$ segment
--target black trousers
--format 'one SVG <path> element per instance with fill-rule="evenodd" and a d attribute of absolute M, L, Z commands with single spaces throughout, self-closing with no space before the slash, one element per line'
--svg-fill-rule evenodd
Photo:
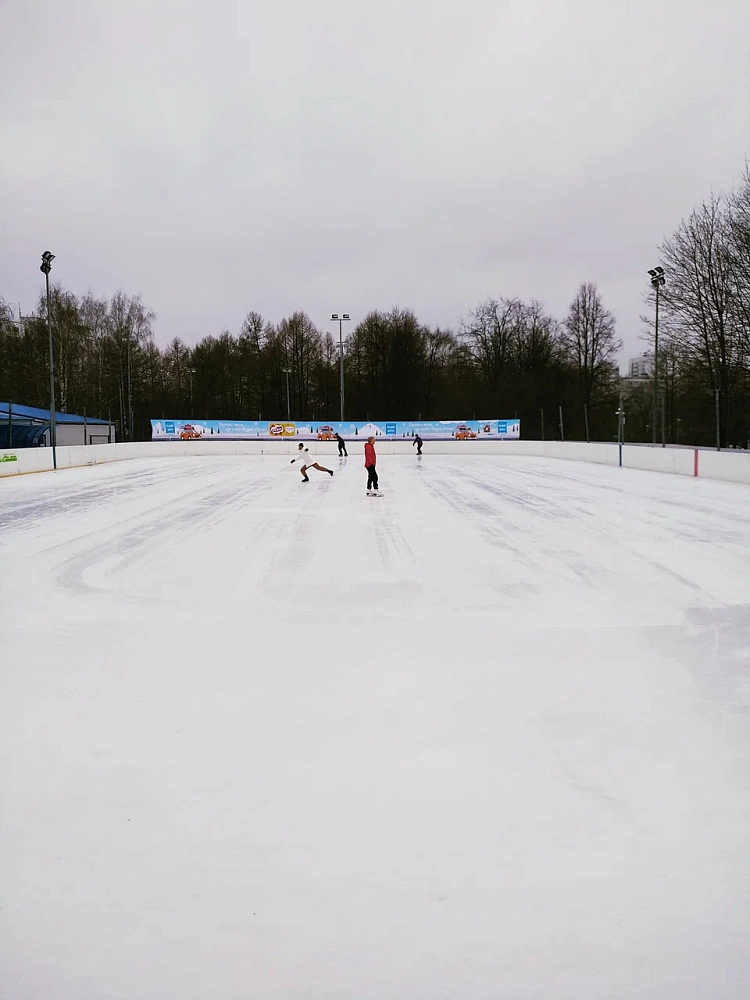
<path fill-rule="evenodd" d="M 345 456 L 349 457 L 346 449 L 345 443 L 338 443 L 338 451 L 340 457 Z"/>
<path fill-rule="evenodd" d="M 373 489 L 378 490 L 378 478 L 375 464 L 371 466 L 367 466 L 368 478 L 367 489 L 369 490 Z"/>

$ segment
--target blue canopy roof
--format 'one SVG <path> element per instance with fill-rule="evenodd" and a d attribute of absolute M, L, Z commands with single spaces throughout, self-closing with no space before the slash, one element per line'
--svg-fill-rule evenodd
<path fill-rule="evenodd" d="M 25 406 L 13 403 L 12 412 L 13 417 L 49 422 L 51 410 Z M 68 423 L 83 424 L 85 419 L 86 424 L 99 424 L 108 425 L 109 421 L 102 419 L 90 417 L 86 417 L 55 411 L 56 423 Z M 9 410 L 9 403 L 0 401 L 0 419 L 8 420 Z"/>
<path fill-rule="evenodd" d="M 49 430 L 49 425 L 37 424 L 0 424 L 0 449 L 19 448 L 25 448 L 44 445 L 46 435 Z"/>

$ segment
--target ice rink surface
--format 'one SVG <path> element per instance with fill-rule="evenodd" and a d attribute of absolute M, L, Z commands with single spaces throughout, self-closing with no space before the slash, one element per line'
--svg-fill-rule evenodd
<path fill-rule="evenodd" d="M 20 1000 L 522 1000 L 740 1000 L 750 993 L 750 487 L 533 458 L 431 456 L 380 459 L 382 498 L 367 499 L 361 456 L 325 460 L 336 472 L 303 485 L 286 457 L 142 460 L 0 481 L 1 840 L 0 996 Z"/>

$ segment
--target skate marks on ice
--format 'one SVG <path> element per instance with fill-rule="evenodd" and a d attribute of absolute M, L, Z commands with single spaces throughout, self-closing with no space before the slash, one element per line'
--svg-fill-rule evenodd
<path fill-rule="evenodd" d="M 83 549 L 77 544 L 75 554 L 65 559 L 54 574 L 54 584 L 58 588 L 80 594 L 117 589 L 122 599 L 138 599 L 118 586 L 117 579 L 147 569 L 149 564 L 158 562 L 173 548 L 190 544 L 194 536 L 204 534 L 229 516 L 232 511 L 246 506 L 247 500 L 238 494 L 237 487 L 233 485 L 222 489 L 212 486 L 192 491 L 170 510 L 166 526 L 164 510 L 158 510 L 139 515 L 101 533 Z"/>
<path fill-rule="evenodd" d="M 277 502 L 272 532 L 265 535 L 255 554 L 256 569 L 253 574 L 255 599 L 262 601 L 266 599 L 276 605 L 289 605 L 305 591 L 314 586 L 312 571 L 321 537 L 327 537 L 329 523 L 333 512 L 331 508 L 332 492 L 339 484 L 340 479 L 319 473 L 313 469 L 310 474 L 310 482 L 300 486 L 300 491 L 286 495 L 282 502 Z"/>
<path fill-rule="evenodd" d="M 164 1000 L 204 1000 L 219 982 L 227 997 L 288 998 L 473 998 L 739 1000 L 748 982 L 746 872 L 749 797 L 740 793 L 741 745 L 718 739 L 713 705 L 742 704 L 750 586 L 743 557 L 744 536 L 730 542 L 731 490 L 698 491 L 706 508 L 715 495 L 721 544 L 709 551 L 696 516 L 687 509 L 669 530 L 664 477 L 640 478 L 640 498 L 621 480 L 571 469 L 558 484 L 559 464 L 444 461 L 438 455 L 421 465 L 388 459 L 387 498 L 368 506 L 359 465 L 304 486 L 280 467 L 263 491 L 237 461 L 238 503 L 210 460 L 197 460 L 189 477 L 165 459 L 175 484 L 131 490 L 116 510 L 81 525 L 57 516 L 45 535 L 13 529 L 11 573 L 31 592 L 36 584 L 49 630 L 67 628 L 77 607 L 94 608 L 86 627 L 59 640 L 35 626 L 16 631 L 8 664 L 3 737 L 9 750 L 2 846 L 9 873 L 0 920 L 4 973 L 18 999 L 94 1000 L 87 993 L 148 997 L 158 981 Z M 702 562 L 708 598 L 627 554 L 632 539 L 686 579 L 685 559 Z M 79 545 L 83 585 L 107 588 L 87 598 L 51 585 L 52 574 Z M 129 559 L 135 525 L 154 530 L 164 516 L 165 547 Z M 122 602 L 122 595 L 157 596 L 170 592 L 153 616 Z M 105 561 L 84 567 L 99 542 L 119 564 L 107 575 Z M 556 629 L 550 601 L 562 591 L 573 599 Z M 11 621 L 16 608 L 3 588 L 3 612 Z M 724 587 L 735 607 L 709 599 Z M 642 626 L 650 602 L 658 625 Z M 203 948 L 184 949 L 199 931 Z"/>
<path fill-rule="evenodd" d="M 306 496 L 304 504 L 286 507 L 274 537 L 273 550 L 267 553 L 266 567 L 256 587 L 259 600 L 268 598 L 278 606 L 314 609 L 343 607 L 353 610 L 380 607 L 408 607 L 421 590 L 415 555 L 385 498 L 373 506 L 361 494 L 361 477 L 353 466 L 345 473 L 321 484 L 321 488 Z"/>
<path fill-rule="evenodd" d="M 390 493 L 387 499 L 367 507 L 367 520 L 375 540 L 383 582 L 372 579 L 359 588 L 358 596 L 359 602 L 406 612 L 415 606 L 424 592 L 423 583 L 424 569 L 408 540 L 398 517 L 393 514 L 394 493 Z"/>
<path fill-rule="evenodd" d="M 537 460 L 517 460 L 488 463 L 470 459 L 465 463 L 446 463 L 450 471 L 434 467 L 419 480 L 433 496 L 452 510 L 460 510 L 463 523 L 472 523 L 490 544 L 509 553 L 521 566 L 531 568 L 532 583 L 558 583 L 563 590 L 619 596 L 625 606 L 662 606 L 667 594 L 671 604 L 686 607 L 701 603 L 734 603 L 746 596 L 744 562 L 750 559 L 750 519 L 740 510 L 735 490 L 722 483 L 701 482 L 697 513 L 682 494 L 696 490 L 692 480 L 599 467 L 575 467 L 577 463 L 557 462 L 566 468 L 561 472 Z"/>
<path fill-rule="evenodd" d="M 261 508 L 243 533 L 242 543 L 267 530 L 273 504 L 265 499 L 273 488 L 276 469 L 267 465 L 198 459 L 170 459 L 162 463 L 149 462 L 145 469 L 140 462 L 72 471 L 88 477 L 86 482 L 67 483 L 63 472 L 63 496 L 47 518 L 41 505 L 32 503 L 26 516 L 15 518 L 11 551 L 28 536 L 27 547 L 35 548 L 36 570 L 50 577 L 54 589 L 80 596 L 116 592 L 119 601 L 149 604 L 167 600 L 164 590 L 153 587 L 161 568 L 169 565 L 175 549 L 194 550 L 188 577 L 195 582 L 202 548 L 207 550 L 216 528 L 241 516 L 244 510 Z M 107 472 L 107 482 L 98 482 L 100 472 Z"/>
<path fill-rule="evenodd" d="M 750 603 L 742 605 L 715 607 L 693 607 L 686 610 L 684 625 L 680 627 L 657 627 L 644 630 L 644 641 L 687 671 L 693 686 L 690 697 L 712 721 L 719 737 L 734 757 L 739 759 L 745 766 L 743 785 L 750 790 L 750 695 Z"/>
<path fill-rule="evenodd" d="M 169 462 L 160 463 L 144 460 L 135 460 L 129 463 L 100 465 L 61 471 L 35 485 L 30 482 L 31 477 L 20 477 L 16 480 L 4 480 L 0 501 L 0 531 L 9 530 L 38 532 L 39 526 L 58 516 L 71 520 L 113 503 L 121 504 L 142 491 L 164 484 L 173 485 L 190 477 L 192 473 L 189 468 L 172 469 Z"/>

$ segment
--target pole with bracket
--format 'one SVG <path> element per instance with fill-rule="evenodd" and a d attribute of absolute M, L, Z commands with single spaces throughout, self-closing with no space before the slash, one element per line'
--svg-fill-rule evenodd
<path fill-rule="evenodd" d="M 720 422 L 720 391 L 718 387 L 715 390 L 715 411 L 716 433 L 716 447 L 717 451 L 721 451 Z"/>
<path fill-rule="evenodd" d="M 54 381 L 54 367 L 50 301 L 49 276 L 52 261 L 56 258 L 49 251 L 45 251 L 42 256 L 42 262 L 40 269 L 45 276 L 46 288 L 47 321 L 49 345 L 50 402 L 50 434 L 53 458 L 53 469 L 56 470 L 56 411 Z"/>

